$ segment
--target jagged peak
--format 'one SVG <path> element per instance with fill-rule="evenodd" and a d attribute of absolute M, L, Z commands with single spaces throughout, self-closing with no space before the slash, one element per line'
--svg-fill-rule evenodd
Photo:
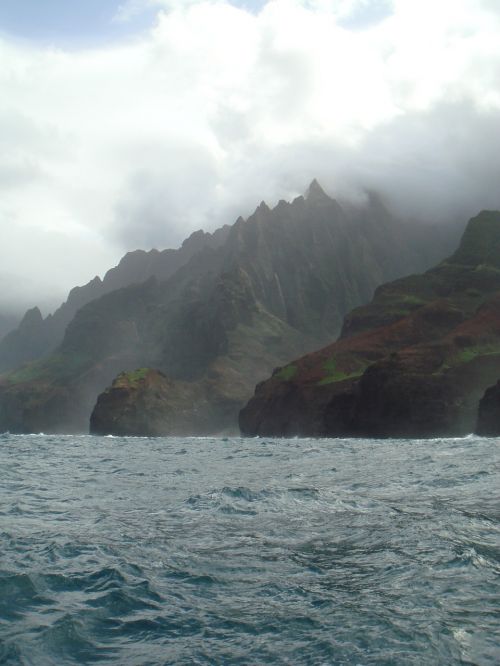
<path fill-rule="evenodd" d="M 88 288 L 98 287 L 102 285 L 102 281 L 100 277 L 96 275 L 94 278 L 84 285 L 80 286 L 76 286 L 71 289 L 68 295 L 68 301 L 75 297 L 83 291 L 90 289 Z"/>
<path fill-rule="evenodd" d="M 121 258 L 117 266 L 123 266 L 132 261 L 136 260 L 137 258 L 145 256 L 148 253 L 142 249 L 137 249 L 130 251 L 126 252 Z M 117 267 L 116 265 L 107 271 L 106 275 L 114 271 Z"/>
<path fill-rule="evenodd" d="M 203 241 L 208 234 L 201 229 L 200 229 L 193 232 L 183 241 L 182 246 L 184 246 L 190 243 L 195 242 Z"/>
<path fill-rule="evenodd" d="M 463 235 L 458 249 L 450 259 L 451 262 L 466 265 L 476 266 L 484 264 L 500 268 L 500 212 L 483 210 L 468 222 L 466 229 Z"/>
<path fill-rule="evenodd" d="M 22 319 L 20 323 L 19 328 L 24 328 L 22 327 L 30 326 L 30 327 L 43 321 L 43 317 L 39 308 L 36 305 L 35 307 L 28 309 Z"/>
<path fill-rule="evenodd" d="M 310 201 L 326 199 L 330 200 L 330 196 L 329 198 L 315 177 L 310 184 L 307 190 L 305 200 Z"/>
<path fill-rule="evenodd" d="M 200 229 L 191 233 L 182 243 L 181 248 L 189 253 L 195 253 L 202 249 L 206 244 L 211 235 Z"/>

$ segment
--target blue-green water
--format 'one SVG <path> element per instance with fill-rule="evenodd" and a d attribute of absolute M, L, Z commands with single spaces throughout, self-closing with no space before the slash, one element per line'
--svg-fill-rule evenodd
<path fill-rule="evenodd" d="M 5 664 L 274 664 L 500 664 L 500 441 L 475 438 L 424 441 L 118 438 L 4 435 L 0 440 L 0 663 Z"/>

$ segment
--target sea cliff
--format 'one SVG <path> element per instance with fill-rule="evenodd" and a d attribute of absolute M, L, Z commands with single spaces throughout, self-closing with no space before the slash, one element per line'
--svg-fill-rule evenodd
<path fill-rule="evenodd" d="M 426 437 L 461 435 L 475 431 L 479 402 L 486 389 L 500 378 L 500 212 L 484 211 L 469 222 L 458 249 L 452 256 L 425 273 L 400 279 L 377 288 L 372 302 L 354 310 L 345 317 L 342 333 L 338 341 L 275 370 L 272 377 L 257 386 L 254 396 L 240 413 L 240 430 L 245 435 L 312 436 Z"/>

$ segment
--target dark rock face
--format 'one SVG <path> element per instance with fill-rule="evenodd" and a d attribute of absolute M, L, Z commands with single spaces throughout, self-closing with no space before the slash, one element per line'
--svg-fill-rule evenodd
<path fill-rule="evenodd" d="M 4 372 L 18 367 L 22 364 L 44 357 L 58 347 L 62 341 L 67 326 L 79 309 L 88 303 L 112 291 L 134 284 L 141 283 L 153 277 L 164 281 L 182 266 L 195 254 L 205 247 L 215 248 L 224 242 L 229 232 L 229 227 L 225 226 L 211 234 L 200 231 L 193 233 L 178 250 L 169 249 L 160 251 L 154 249 L 148 252 L 137 250 L 126 254 L 117 266 L 108 271 L 103 280 L 96 277 L 84 286 L 72 288 L 67 300 L 51 315 L 43 319 L 38 308 L 29 309 L 18 327 L 0 340 L 0 372 Z"/>
<path fill-rule="evenodd" d="M 173 382 L 160 372 L 152 369 L 143 368 L 127 373 L 121 373 L 113 382 L 112 386 L 100 395 L 90 418 L 90 430 L 92 434 L 105 435 L 110 434 L 122 436 L 127 435 L 158 436 L 167 433 L 181 435 L 190 432 L 190 410 L 185 409 L 187 403 L 192 402 L 199 398 L 192 389 L 194 385 L 178 382 Z"/>
<path fill-rule="evenodd" d="M 4 339 L 0 342 L 0 347 L 8 351 L 9 360 L 8 367 L 16 367 L 29 360 L 33 360 L 43 354 L 49 343 L 47 331 L 39 308 L 35 307 L 27 311 L 17 328 L 6 335 Z"/>
<path fill-rule="evenodd" d="M 477 434 L 485 436 L 500 436 L 500 379 L 494 386 L 490 386 L 485 392 L 479 403 L 478 416 L 476 430 Z"/>
<path fill-rule="evenodd" d="M 112 291 L 80 308 L 69 323 L 62 342 L 52 354 L 0 379 L 0 405 L 24 402 L 22 414 L 15 428 L 31 428 L 30 402 L 24 399 L 36 388 L 40 395 L 57 389 L 80 398 L 64 412 L 64 421 L 55 412 L 50 420 L 50 430 L 87 430 L 90 413 L 97 397 L 118 373 L 142 367 L 156 368 L 169 378 L 169 395 L 184 401 L 182 409 L 189 413 L 189 433 L 230 431 L 237 428 L 237 413 L 249 398 L 257 382 L 267 377 L 272 368 L 326 343 L 338 334 L 345 312 L 370 298 L 377 284 L 427 264 L 430 252 L 441 253 L 443 245 L 431 228 L 411 226 L 393 218 L 376 197 L 371 196 L 363 208 L 341 206 L 313 182 L 307 197 L 299 197 L 292 203 L 281 202 L 272 210 L 262 203 L 248 220 L 239 219 L 212 243 L 201 238 L 198 250 L 172 273 Z M 144 405 L 141 392 L 113 393 L 122 396 L 126 403 L 136 399 Z M 0 419 L 0 429 L 13 429 L 8 409 Z M 160 415 L 169 399 L 166 392 L 157 404 Z M 173 420 L 162 421 L 162 435 Z M 148 412 L 151 423 L 157 418 Z"/>
<path fill-rule="evenodd" d="M 346 316 L 341 337 L 337 342 L 276 371 L 269 380 L 258 385 L 254 396 L 239 415 L 242 434 L 255 435 L 356 436 L 379 437 L 429 437 L 466 434 L 475 430 L 479 399 L 500 374 L 500 213 L 485 211 L 469 222 L 459 248 L 451 257 L 423 275 L 415 275 L 378 287 L 372 303 L 354 310 Z M 488 401 L 486 397 L 480 423 L 485 423 Z"/>

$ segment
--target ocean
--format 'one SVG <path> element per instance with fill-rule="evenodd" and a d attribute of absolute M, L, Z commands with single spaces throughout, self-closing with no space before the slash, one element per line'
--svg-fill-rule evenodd
<path fill-rule="evenodd" d="M 197 664 L 383 665 L 500 664 L 500 440 L 479 438 L 420 440 L 180 438 L 126 438 L 79 436 L 12 436 L 0 436 L 0 663 L 29 665 L 110 664 L 122 665 Z"/>

